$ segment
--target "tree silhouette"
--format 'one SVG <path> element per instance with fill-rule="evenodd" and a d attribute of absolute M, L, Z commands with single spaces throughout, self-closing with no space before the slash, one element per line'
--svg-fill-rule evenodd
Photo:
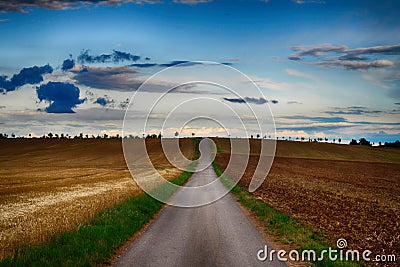
<path fill-rule="evenodd" d="M 358 145 L 358 142 L 354 139 L 352 139 L 349 144 L 352 145 Z"/>
<path fill-rule="evenodd" d="M 366 140 L 365 138 L 361 138 L 359 141 L 359 144 L 362 145 L 371 146 L 371 145 L 370 141 Z"/>

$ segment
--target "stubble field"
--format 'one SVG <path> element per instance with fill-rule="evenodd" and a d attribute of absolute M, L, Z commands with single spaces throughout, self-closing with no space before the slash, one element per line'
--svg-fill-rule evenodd
<path fill-rule="evenodd" d="M 0 141 L 1 148 L 0 153 L 0 258 L 12 254 L 22 245 L 28 245 L 43 242 L 53 235 L 77 227 L 91 218 L 98 212 L 142 192 L 134 182 L 126 166 L 122 151 L 121 140 L 117 139 L 84 139 L 80 140 L 52 139 L 6 139 Z M 151 159 L 158 171 L 164 176 L 170 178 L 177 177 L 181 172 L 170 165 L 162 152 L 160 141 L 156 139 L 148 139 L 146 145 Z M 181 139 L 180 143 L 183 153 L 187 158 L 191 158 L 194 152 L 192 141 L 188 139 Z"/>

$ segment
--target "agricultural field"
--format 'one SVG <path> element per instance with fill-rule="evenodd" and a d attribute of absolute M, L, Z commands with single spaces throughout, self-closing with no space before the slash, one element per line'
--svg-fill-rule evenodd
<path fill-rule="evenodd" d="M 398 258 L 400 250 L 400 149 L 342 145 L 319 143 L 277 141 L 277 147 L 276 156 L 269 175 L 262 185 L 253 193 L 257 198 L 261 199 L 275 209 L 287 213 L 324 233 L 327 240 L 334 244 L 338 238 L 346 238 L 349 249 L 370 250 L 375 254 L 395 254 Z M 251 155 L 245 175 L 239 182 L 240 187 L 247 188 L 257 164 L 260 147 L 260 140 L 251 140 Z M 220 151 L 216 158 L 217 164 L 224 170 L 229 160 L 229 139 L 215 139 Z"/>
<path fill-rule="evenodd" d="M 1 139 L 0 144 L 1 148 L 0 159 L 0 258 L 11 254 L 22 245 L 28 245 L 46 241 L 51 235 L 75 228 L 87 221 L 100 211 L 142 192 L 135 183 L 128 170 L 123 156 L 121 139 Z M 162 148 L 159 139 L 147 139 L 146 144 L 150 157 L 158 171 L 165 177 L 172 178 L 178 176 L 181 172 L 170 165 L 162 152 Z M 180 145 L 184 155 L 191 159 L 194 152 L 192 140 L 188 139 L 180 139 Z"/>

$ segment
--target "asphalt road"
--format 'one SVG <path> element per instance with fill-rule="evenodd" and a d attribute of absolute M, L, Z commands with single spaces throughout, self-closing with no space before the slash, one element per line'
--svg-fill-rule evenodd
<path fill-rule="evenodd" d="M 140 237 L 125 251 L 113 266 L 172 266 L 176 267 L 183 266 L 187 267 L 204 266 L 287 266 L 275 259 L 273 262 L 257 260 L 258 251 L 268 244 L 268 249 L 272 249 L 236 202 L 232 195 L 228 194 L 214 203 L 194 208 L 186 208 L 167 206 Z M 202 185 L 218 179 L 211 165 L 202 171 L 194 174 L 185 186 L 195 186 Z M 225 188 L 218 180 L 212 189 L 201 194 L 216 194 Z M 181 189 L 171 198 L 178 198 L 185 194 L 185 189 Z M 204 147 L 205 142 L 202 142 L 203 148 L 202 153 L 207 152 L 207 147 Z M 201 161 L 199 167 L 205 164 Z M 205 196 L 191 196 L 196 198 Z M 208 157 L 203 157 L 206 162 Z"/>

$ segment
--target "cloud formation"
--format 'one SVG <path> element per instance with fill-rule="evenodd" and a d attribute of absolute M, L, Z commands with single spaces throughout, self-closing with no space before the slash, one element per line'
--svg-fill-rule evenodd
<path fill-rule="evenodd" d="M 76 75 L 75 74 L 74 78 L 79 84 L 94 88 L 120 91 L 124 92 L 128 92 L 136 90 L 139 88 L 143 81 L 143 80 L 138 78 L 138 72 L 133 68 L 128 67 L 124 66 L 118 67 L 85 67 L 79 71 L 75 71 Z"/>
<path fill-rule="evenodd" d="M 146 3 L 152 4 L 161 2 L 156 0 L 80 0 L 20 0 L 18 1 L 0 1 L 0 12 L 19 12 L 26 13 L 28 8 L 38 7 L 39 8 L 54 10 L 61 10 L 73 8 L 83 7 L 93 5 L 110 5 L 114 6 L 123 3 L 127 3 L 131 2 L 139 4 Z"/>
<path fill-rule="evenodd" d="M 43 81 L 43 75 L 49 73 L 53 73 L 53 68 L 49 65 L 45 65 L 40 67 L 36 66 L 25 68 L 22 69 L 18 74 L 14 74 L 9 80 L 7 76 L 0 76 L 0 88 L 4 93 L 8 91 L 13 91 L 22 86 L 26 84 L 35 84 L 39 83 Z"/>
<path fill-rule="evenodd" d="M 83 50 L 77 58 L 78 63 L 83 64 L 104 63 L 118 63 L 127 61 L 130 62 L 135 62 L 141 59 L 141 57 L 130 53 L 121 51 L 113 50 L 113 53 L 109 54 L 91 55 L 90 56 L 89 50 Z"/>
<path fill-rule="evenodd" d="M 94 102 L 94 104 L 98 104 L 104 107 L 114 107 L 115 102 L 112 98 L 111 100 L 107 95 L 102 96 L 104 97 L 98 97 Z"/>
<path fill-rule="evenodd" d="M 136 64 L 132 64 L 129 66 L 140 68 L 146 68 L 158 66 L 158 64 L 152 63 L 134 63 Z"/>
<path fill-rule="evenodd" d="M 243 98 L 222 98 L 225 100 L 232 103 L 249 103 L 253 104 L 260 105 L 268 103 L 268 100 L 265 100 L 267 99 L 260 97 L 261 98 L 245 97 Z M 271 103 L 276 104 L 279 102 L 276 100 L 270 100 Z"/>
<path fill-rule="evenodd" d="M 173 0 L 174 3 L 187 4 L 191 5 L 195 5 L 201 3 L 205 3 L 212 2 L 215 0 Z"/>
<path fill-rule="evenodd" d="M 362 69 L 365 70 L 371 68 L 393 67 L 394 65 L 393 61 L 387 60 L 379 60 L 366 62 L 352 61 L 344 60 L 340 60 L 338 61 L 331 61 L 309 62 L 304 62 L 304 64 L 314 65 L 318 65 L 326 67 L 338 67 L 338 66 L 351 70 L 358 70 Z"/>
<path fill-rule="evenodd" d="M 294 46 L 293 45 L 292 50 L 300 52 L 298 52 L 292 55 L 292 56 L 296 58 L 300 58 L 304 56 L 311 56 L 318 57 L 323 55 L 323 53 L 330 52 L 344 52 L 347 48 L 348 47 L 343 45 L 339 46 L 336 46 L 328 44 L 321 44 L 323 45 L 318 45 L 311 47 L 308 48 L 303 46 Z"/>
<path fill-rule="evenodd" d="M 312 3 L 321 4 L 325 4 L 325 1 L 321 0 L 293 0 L 291 1 L 297 4 L 305 4 Z"/>
<path fill-rule="evenodd" d="M 287 57 L 291 60 L 298 61 L 302 60 L 306 57 L 312 57 L 322 59 L 316 62 L 314 61 L 303 61 L 304 64 L 320 65 L 327 67 L 342 67 L 349 70 L 362 69 L 377 68 L 394 67 L 394 62 L 387 59 L 378 59 L 372 60 L 366 55 L 383 56 L 391 56 L 400 54 L 400 44 L 380 46 L 366 47 L 350 49 L 344 45 L 320 44 L 322 45 L 308 46 L 310 47 L 302 46 L 293 46 L 292 50 L 297 52 Z"/>
<path fill-rule="evenodd" d="M 158 67 L 171 67 L 175 66 L 180 67 L 187 67 L 197 65 L 201 65 L 205 63 L 200 62 L 196 62 L 184 60 L 174 60 L 176 61 L 171 61 L 167 63 L 159 63 L 161 64 L 153 63 L 137 63 L 129 65 L 129 66 L 141 68 Z M 219 64 L 228 65 L 234 65 L 231 63 L 227 62 L 223 62 Z"/>
<path fill-rule="evenodd" d="M 37 95 L 40 101 L 46 101 L 51 104 L 44 110 L 48 113 L 74 113 L 73 108 L 85 101 L 85 99 L 79 99 L 80 92 L 79 88 L 70 83 L 56 82 L 50 82 L 40 86 L 36 88 Z"/>
<path fill-rule="evenodd" d="M 366 107 L 360 106 L 351 106 L 342 108 L 337 107 L 332 110 L 325 111 L 324 113 L 332 115 L 365 115 L 384 114 L 397 114 L 400 112 L 397 110 L 370 110 Z"/>
<path fill-rule="evenodd" d="M 304 120 L 316 122 L 325 123 L 334 123 L 347 122 L 347 119 L 346 119 L 342 117 L 330 117 L 312 116 L 294 115 L 292 116 L 283 116 L 278 118 L 281 118 L 293 120 Z"/>
<path fill-rule="evenodd" d="M 92 88 L 110 90 L 122 92 L 131 92 L 135 91 L 149 78 L 145 76 L 136 69 L 128 66 L 106 67 L 98 67 L 92 66 L 90 67 L 85 67 L 80 70 L 76 69 L 71 72 L 76 75 L 72 77 L 78 84 L 87 86 Z M 166 81 L 159 81 L 154 79 L 147 82 L 147 86 L 141 89 L 142 91 L 151 92 L 164 92 L 169 89 L 176 87 L 173 91 L 173 93 L 204 93 L 204 91 L 194 90 L 190 90 L 195 86 L 190 84 L 182 86 L 177 86 L 178 84 Z"/>
<path fill-rule="evenodd" d="M 62 71 L 67 71 L 71 69 L 75 66 L 75 62 L 74 60 L 70 58 L 71 59 L 67 59 L 63 61 L 62 68 L 61 66 Z"/>

